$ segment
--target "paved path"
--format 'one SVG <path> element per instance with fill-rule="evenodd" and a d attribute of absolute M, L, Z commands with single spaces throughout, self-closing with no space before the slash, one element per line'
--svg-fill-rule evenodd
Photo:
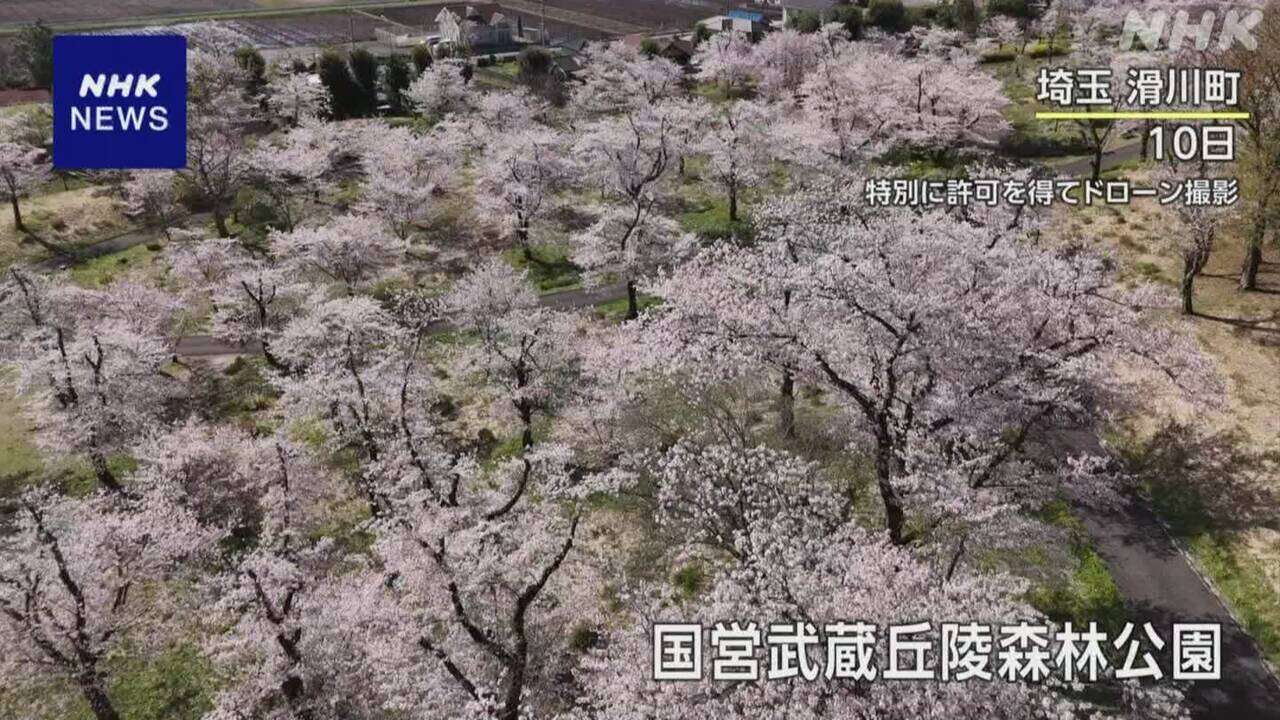
<path fill-rule="evenodd" d="M 1113 149 L 1104 154 L 1103 165 L 1103 171 L 1112 169 L 1127 162 L 1141 157 L 1141 141 L 1136 141 Z M 1049 168 L 1063 175 L 1089 177 L 1092 172 L 1092 166 L 1091 159 L 1086 157 L 1057 163 L 1047 163 Z"/>
<path fill-rule="evenodd" d="M 65 248 L 65 255 L 54 255 L 33 264 L 32 268 L 39 271 L 51 272 L 63 269 L 91 259 L 126 250 L 145 243 L 162 241 L 162 232 L 147 228 L 131 228 L 114 236 L 80 247 Z M 213 220 L 209 213 L 198 213 L 188 217 L 185 222 L 189 227 L 201 227 Z"/>
<path fill-rule="evenodd" d="M 1266 667 L 1251 637 L 1239 625 L 1178 550 L 1146 502 L 1134 500 L 1114 511 L 1103 511 L 1077 503 L 1077 511 L 1109 569 L 1136 623 L 1151 621 L 1168 643 L 1171 624 L 1193 622 L 1217 623 L 1222 625 L 1222 681 L 1193 683 L 1187 695 L 1194 717 L 1206 720 L 1280 720 L 1280 684 Z M 1164 652 L 1172 654 L 1171 645 Z"/>

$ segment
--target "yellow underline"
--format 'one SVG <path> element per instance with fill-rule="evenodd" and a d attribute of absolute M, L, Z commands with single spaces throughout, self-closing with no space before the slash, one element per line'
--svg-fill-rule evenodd
<path fill-rule="evenodd" d="M 1039 120 L 1068 120 L 1150 120 L 1173 121 L 1235 120 L 1248 120 L 1251 113 L 1242 112 L 1190 111 L 1186 112 L 1170 111 L 1132 112 L 1098 111 L 1096 112 L 1036 112 L 1035 117 Z"/>

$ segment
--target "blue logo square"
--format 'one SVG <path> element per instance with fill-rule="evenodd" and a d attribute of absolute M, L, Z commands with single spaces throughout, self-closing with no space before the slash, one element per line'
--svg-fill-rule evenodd
<path fill-rule="evenodd" d="M 62 35 L 54 38 L 53 131 L 53 165 L 59 169 L 175 169 L 186 167 L 187 42 L 184 36 L 104 36 Z"/>

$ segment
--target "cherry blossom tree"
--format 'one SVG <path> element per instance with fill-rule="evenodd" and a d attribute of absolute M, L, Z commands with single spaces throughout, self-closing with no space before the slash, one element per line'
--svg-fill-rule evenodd
<path fill-rule="evenodd" d="M 367 702 L 431 717 L 464 709 L 478 715 L 513 719 L 552 700 L 556 683 L 553 658 L 562 650 L 570 621 L 591 611 L 567 599 L 578 586 L 566 563 L 578 533 L 579 502 L 599 484 L 573 469 L 565 447 L 529 445 L 518 457 L 483 467 L 443 435 L 434 409 L 438 385 L 426 363 L 425 342 L 438 311 L 420 298 L 403 297 L 387 310 L 362 297 L 332 300 L 290 324 L 277 346 L 291 364 L 307 368 L 303 377 L 282 379 L 282 406 L 304 417 L 322 417 L 332 446 L 355 450 L 357 483 L 370 502 L 379 572 L 355 574 L 336 587 L 315 587 L 315 601 L 300 605 L 302 654 L 340 646 L 340 655 L 354 656 L 387 692 Z M 518 416 L 524 407 L 529 417 L 550 410 L 551 388 L 563 386 L 556 365 L 566 346 L 555 341 L 529 290 L 496 266 L 488 266 L 462 282 L 451 296 L 464 326 L 476 328 L 482 338 L 470 365 Z M 262 687 L 275 688 L 281 676 L 277 671 Z M 297 671 L 318 666 L 309 659 Z M 300 687 L 314 686 L 308 675 Z"/>
<path fill-rule="evenodd" d="M 267 104 L 273 115 L 278 121 L 289 127 L 296 126 L 309 118 L 318 118 L 322 112 L 329 104 L 328 92 L 321 82 L 314 82 L 305 74 L 288 72 L 278 72 L 271 77 L 266 88 Z"/>
<path fill-rule="evenodd" d="M 0 539 L 0 637 L 7 651 L 0 660 L 0 675 L 8 686 L 17 687 L 35 677 L 34 670 L 62 677 L 74 684 L 97 720 L 118 720 L 121 716 L 107 690 L 111 667 L 106 659 L 138 634 L 158 635 L 164 603 L 151 596 L 153 585 L 181 572 L 209 539 L 190 514 L 172 501 L 166 488 L 154 488 L 124 503 L 116 496 L 98 494 L 77 500 L 34 491 L 19 498 L 14 527 Z"/>
<path fill-rule="evenodd" d="M 350 478 L 376 518 L 386 515 L 401 483 L 410 481 L 443 494 L 450 460 L 441 458 L 437 405 L 441 394 L 427 364 L 426 339 L 439 314 L 437 304 L 412 294 L 399 297 L 394 313 L 364 296 L 340 298 L 323 302 L 309 312 L 293 318 L 281 331 L 276 346 L 283 362 L 295 372 L 276 382 L 282 391 L 281 406 L 299 416 L 320 419 L 326 432 L 326 447 L 333 452 L 350 451 L 361 461 L 361 467 Z"/>
<path fill-rule="evenodd" d="M 795 131 L 801 145 L 819 158 L 848 164 L 898 144 L 923 147 L 942 153 L 968 145 L 990 145 L 1008 129 L 999 109 L 1008 103 L 997 80 L 979 70 L 972 58 L 905 57 L 860 43 L 846 47 L 836 56 L 822 61 L 801 87 L 805 98 Z"/>
<path fill-rule="evenodd" d="M 163 410 L 164 399 L 180 395 L 180 387 L 161 370 L 172 357 L 172 343 L 167 332 L 178 307 L 175 300 L 163 292 L 128 283 L 118 283 L 98 291 L 63 285 L 13 268 L 0 297 L 12 319 L 6 331 L 19 372 L 19 390 L 30 397 L 39 423 L 38 437 L 54 454 L 87 456 L 102 487 L 124 493 L 124 487 L 109 466 L 109 455 L 130 444 Z"/>
<path fill-rule="evenodd" d="M 644 583 L 623 593 L 632 622 L 617 625 L 594 651 L 582 674 L 586 688 L 583 717 L 599 712 L 623 718 L 917 718 L 938 713 L 1014 719 L 1068 717 L 1099 712 L 1060 681 L 1026 682 L 1025 665 L 1012 664 L 1013 682 L 1005 682 L 1010 665 L 990 665 L 989 672 L 998 682 L 886 681 L 882 674 L 888 666 L 883 629 L 910 617 L 934 627 L 958 617 L 981 624 L 1041 626 L 1046 637 L 1056 630 L 1018 597 L 1024 584 L 1013 577 L 968 575 L 941 582 L 931 565 L 848 522 L 849 496 L 814 465 L 774 450 L 726 445 L 696 446 L 681 442 L 660 457 L 651 472 L 656 489 L 657 519 L 673 542 L 666 557 L 701 563 L 712 586 L 690 598 Z M 653 663 L 653 626 L 674 616 L 691 623 L 762 645 L 766 634 L 812 639 L 808 647 L 796 641 L 792 678 L 744 677 L 736 681 L 661 682 L 635 669 Z M 877 635 L 862 658 L 823 652 L 819 634 L 858 634 L 849 617 Z M 1140 691 L 1126 702 L 1126 710 L 1154 706 L 1169 717 L 1185 717 L 1176 696 Z"/>
<path fill-rule="evenodd" d="M 287 131 L 260 142 L 254 149 L 249 161 L 253 186 L 269 198 L 281 230 L 290 231 L 305 217 L 307 203 L 318 200 L 322 191 L 327 188 L 340 162 L 349 155 L 346 145 L 348 139 L 337 124 L 327 123 L 310 116 L 303 116 L 299 123 Z"/>
<path fill-rule="evenodd" d="M 125 195 L 128 202 L 130 211 L 143 217 L 150 226 L 161 229 L 167 239 L 172 240 L 170 228 L 182 221 L 186 215 L 186 209 L 181 203 L 175 183 L 176 175 L 168 171 L 143 171 L 135 174 L 132 179 L 125 187 Z"/>
<path fill-rule="evenodd" d="M 739 205 L 740 193 L 743 189 L 756 186 L 766 177 L 773 157 L 777 151 L 773 131 L 778 115 L 774 106 L 754 101 L 740 101 L 719 109 L 713 113 L 700 142 L 696 146 L 708 159 L 708 172 L 728 196 L 730 222 L 739 220 Z"/>
<path fill-rule="evenodd" d="M 499 404 L 517 415 L 521 430 L 521 445 L 526 451 L 533 446 L 534 421 L 538 415 L 547 416 L 567 396 L 575 381 L 574 322 L 572 318 L 541 306 L 524 273 L 517 273 L 501 260 L 490 260 L 459 282 L 446 299 L 446 304 L 461 325 L 478 336 L 480 342 L 461 351 L 458 362 L 462 368 L 481 377 L 485 384 L 497 392 Z"/>
<path fill-rule="evenodd" d="M 634 318 L 638 313 L 637 281 L 643 273 L 669 260 L 687 238 L 682 236 L 677 223 L 657 213 L 659 183 L 667 174 L 674 155 L 678 123 L 672 106 L 660 106 L 639 111 L 627 116 L 600 120 L 579 140 L 580 166 L 584 177 L 599 185 L 607 202 L 595 225 L 574 237 L 578 248 L 574 257 L 576 262 L 588 269 L 592 282 L 608 272 L 619 275 L 628 287 L 628 316 Z"/>
<path fill-rule="evenodd" d="M 547 103 L 527 89 L 520 87 L 510 91 L 492 91 L 476 95 L 475 106 L 472 112 L 454 114 L 441 122 L 437 127 L 455 142 L 459 149 L 480 152 L 492 146 L 502 144 L 508 137 L 531 127 L 549 126 L 551 120 Z"/>
<path fill-rule="evenodd" d="M 418 113 L 429 117 L 438 118 L 470 109 L 473 102 L 473 94 L 467 87 L 463 60 L 446 59 L 436 62 L 422 72 L 405 93 L 405 97 Z"/>
<path fill-rule="evenodd" d="M 312 293 L 311 288 L 301 281 L 297 268 L 274 266 L 259 261 L 232 264 L 213 289 L 214 312 L 213 319 L 213 332 L 216 337 L 243 346 L 258 345 L 271 368 L 287 373 L 294 370 L 273 351 L 273 344 L 289 320 L 305 312 Z"/>
<path fill-rule="evenodd" d="M 541 217 L 549 207 L 554 194 L 570 177 L 570 167 L 565 158 L 565 139 L 555 132 L 541 126 L 531 126 L 514 133 L 495 137 L 480 165 L 476 185 L 478 202 L 483 209 L 505 219 L 504 224 L 515 237 L 526 258 L 532 258 L 530 231 L 533 222 Z"/>
<path fill-rule="evenodd" d="M 1107 94 L 1102 104 L 1091 105 L 1089 109 L 1096 112 L 1109 111 L 1116 112 L 1126 109 L 1128 95 L 1127 76 L 1128 67 L 1142 64 L 1136 55 L 1128 54 L 1117 54 L 1102 45 L 1084 45 L 1072 53 L 1070 67 L 1084 70 L 1099 69 L 1111 70 L 1110 80 L 1103 85 Z M 1091 118 L 1073 120 L 1072 125 L 1079 139 L 1088 149 L 1091 159 L 1091 181 L 1100 182 L 1105 155 L 1112 141 L 1133 125 L 1133 121 Z"/>
<path fill-rule="evenodd" d="M 812 196 L 771 201 L 756 219 L 764 239 L 751 249 L 720 245 L 697 256 L 648 288 L 667 301 L 651 320 L 652 341 L 636 341 L 635 351 L 670 358 L 678 347 L 689 357 L 718 363 L 719 373 L 755 372 L 762 365 L 819 385 L 841 398 L 865 430 L 891 541 L 907 543 L 908 497 L 924 517 L 958 517 L 947 505 L 964 496 L 975 518 L 992 505 L 984 496 L 995 487 L 1006 493 L 1036 490 L 1045 479 L 1019 462 L 1031 437 L 1093 418 L 1105 396 L 1119 402 L 1137 388 L 1119 383 L 1108 367 L 1117 359 L 1149 363 L 1187 389 L 1211 395 L 1217 386 L 1206 362 L 1189 339 L 1147 322 L 1143 309 L 1164 304 L 1151 287 L 1129 293 L 1112 288 L 1108 262 L 1077 248 L 1045 248 L 1022 242 L 1016 223 L 987 224 L 942 213 L 864 213 L 850 206 L 838 188 Z"/>
<path fill-rule="evenodd" d="M 452 171 L 460 165 L 463 149 L 462 137 L 446 128 L 419 135 L 408 128 L 392 128 L 374 124 L 365 135 L 361 150 L 366 177 L 363 207 L 370 212 L 385 218 L 399 239 L 407 240 L 415 227 L 428 217 L 436 194 L 444 185 Z"/>
<path fill-rule="evenodd" d="M 329 538 L 309 539 L 307 531 L 321 521 L 324 505 L 341 499 L 341 493 L 326 471 L 308 460 L 306 453 L 282 438 L 255 440 L 242 437 L 230 441 L 239 447 L 238 458 L 255 458 L 253 467 L 243 467 L 238 462 L 200 465 L 203 480 L 225 492 L 251 492 L 255 505 L 256 541 L 252 549 L 233 559 L 233 567 L 209 583 L 217 598 L 211 605 L 219 622 L 232 622 L 231 630 L 208 643 L 213 656 L 236 668 L 236 682 L 220 694 L 211 718 L 269 717 L 324 718 L 335 701 L 334 683 L 306 631 L 306 619 L 318 613 L 310 599 L 327 583 L 332 567 L 342 559 Z"/>
<path fill-rule="evenodd" d="M 187 167 L 178 173 L 198 197 L 199 203 L 209 209 L 220 236 L 227 237 L 231 234 L 225 221 L 237 193 L 251 178 L 252 168 L 245 128 L 255 117 L 254 106 L 244 99 L 239 89 L 242 85 L 243 70 L 233 57 L 202 52 L 191 52 L 188 61 L 188 118 Z"/>
<path fill-rule="evenodd" d="M 43 150 L 11 140 L 2 140 L 0 144 L 0 181 L 3 185 L 4 193 L 12 208 L 15 229 L 23 232 L 27 231 L 21 212 L 20 199 L 26 196 L 35 188 L 47 181 L 51 176 L 51 170 L 44 158 L 45 154 Z"/>
<path fill-rule="evenodd" d="M 683 72 L 677 64 L 665 58 L 648 56 L 620 41 L 607 44 L 594 44 L 587 47 L 585 66 L 581 74 L 581 84 L 574 91 L 572 97 L 573 106 L 579 113 L 596 114 L 609 114 L 646 108 L 659 102 L 677 97 L 682 93 Z"/>
<path fill-rule="evenodd" d="M 819 58 L 823 53 L 824 36 L 816 33 L 801 33 L 793 29 L 789 28 L 767 34 L 754 47 L 752 64 L 757 75 L 760 93 L 770 99 L 779 100 L 795 95 L 799 90 L 806 76 L 816 68 Z"/>
<path fill-rule="evenodd" d="M 1224 207 L 1178 202 L 1171 207 L 1177 224 L 1175 231 L 1166 235 L 1166 243 L 1181 261 L 1180 292 L 1183 315 L 1194 315 L 1194 284 L 1197 277 L 1202 273 L 1210 258 L 1221 229 L 1230 216 Z M 1194 165 L 1170 166 L 1163 167 L 1157 174 L 1159 181 L 1171 187 L 1182 186 L 1184 190 L 1197 180 L 1212 181 L 1212 174 L 1193 171 Z"/>
<path fill-rule="evenodd" d="M 352 293 L 374 281 L 403 258 L 408 245 L 391 234 L 377 219 L 359 215 L 344 215 L 331 220 L 328 224 L 314 228 L 299 228 L 287 233 L 275 232 L 270 237 L 271 245 L 283 258 L 304 273 L 314 273 L 323 278 L 342 284 L 348 293 Z"/>
<path fill-rule="evenodd" d="M 749 78 L 755 73 L 757 56 L 749 39 L 745 34 L 738 32 L 721 32 L 699 45 L 692 62 L 698 69 L 697 77 L 700 81 L 718 84 L 728 93 L 735 93 L 744 89 Z"/>

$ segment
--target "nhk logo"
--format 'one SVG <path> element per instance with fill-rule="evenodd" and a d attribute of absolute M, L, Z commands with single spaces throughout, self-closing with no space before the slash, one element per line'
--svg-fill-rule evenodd
<path fill-rule="evenodd" d="M 58 36 L 54 42 L 54 165 L 66 169 L 123 169 L 178 168 L 186 165 L 186 39 L 180 36 Z"/>

